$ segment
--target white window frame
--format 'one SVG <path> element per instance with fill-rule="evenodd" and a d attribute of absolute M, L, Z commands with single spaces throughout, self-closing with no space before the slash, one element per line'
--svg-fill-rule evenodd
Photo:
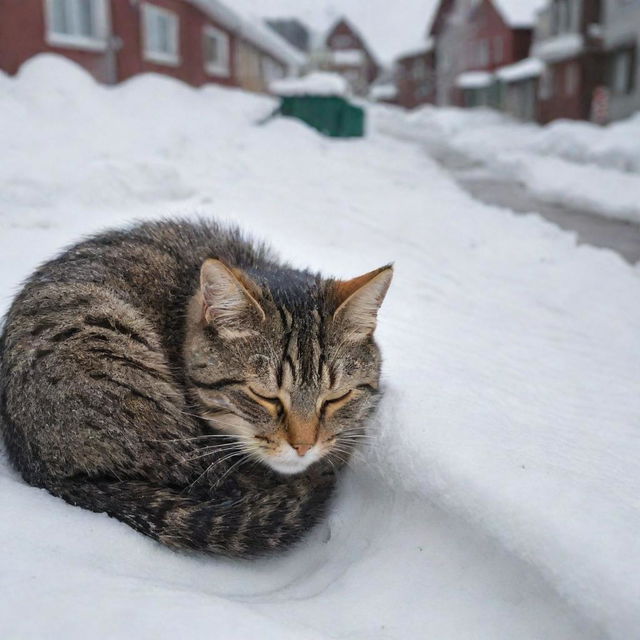
<path fill-rule="evenodd" d="M 141 9 L 142 47 L 143 56 L 146 61 L 171 66 L 177 66 L 181 63 L 180 50 L 180 20 L 178 15 L 174 12 L 150 3 L 143 3 Z M 169 40 L 173 46 L 174 52 L 159 51 L 150 48 L 149 27 L 150 21 L 156 17 L 162 17 L 170 20 Z"/>
<path fill-rule="evenodd" d="M 230 65 L 231 49 L 231 44 L 229 34 L 222 30 L 210 25 L 206 25 L 203 29 L 203 47 L 204 67 L 206 72 L 210 75 L 218 77 L 230 77 L 231 73 Z M 220 44 L 220 50 L 222 53 L 221 60 L 216 62 L 209 61 L 206 57 L 207 49 L 205 43 L 206 38 L 218 40 Z"/>
<path fill-rule="evenodd" d="M 70 48 L 83 49 L 93 51 L 106 51 L 111 30 L 109 4 L 107 0 L 45 0 L 45 13 L 46 41 L 49 45 Z M 54 5 L 61 1 L 65 3 L 70 10 L 70 21 L 76 28 L 80 21 L 79 12 L 79 7 L 82 2 L 92 2 L 93 8 L 95 37 L 91 37 L 78 33 L 68 33 L 56 32 L 54 17 L 55 10 Z"/>

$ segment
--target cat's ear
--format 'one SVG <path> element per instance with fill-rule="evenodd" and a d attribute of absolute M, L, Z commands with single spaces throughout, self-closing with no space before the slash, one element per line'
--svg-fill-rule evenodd
<path fill-rule="evenodd" d="M 378 311 L 383 301 L 391 282 L 393 274 L 393 265 L 388 265 L 347 281 L 339 281 L 335 283 L 334 293 L 337 299 L 338 306 L 334 314 L 334 319 L 344 322 L 350 337 L 358 339 L 371 335 L 375 329 Z"/>
<path fill-rule="evenodd" d="M 205 322 L 215 327 L 223 337 L 229 338 L 249 335 L 257 330 L 260 324 L 265 318 L 265 313 L 258 301 L 260 297 L 260 291 L 257 285 L 245 274 L 241 270 L 232 268 L 217 259 L 207 259 L 201 267 L 200 279 L 201 291 L 203 302 L 203 318 Z"/>

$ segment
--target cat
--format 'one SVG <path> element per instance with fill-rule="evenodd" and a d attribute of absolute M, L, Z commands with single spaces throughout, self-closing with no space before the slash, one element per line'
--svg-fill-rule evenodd
<path fill-rule="evenodd" d="M 27 482 L 90 511 L 104 512 L 170 547 L 249 558 L 292 545 L 325 514 L 339 471 L 364 435 L 366 424 L 379 399 L 380 351 L 373 338 L 377 313 L 393 277 L 391 264 L 348 281 L 329 279 L 285 265 L 263 244 L 250 241 L 239 230 L 211 221 L 162 220 L 100 234 L 78 243 L 35 271 L 11 305 L 0 341 L 0 427 L 10 460 Z"/>

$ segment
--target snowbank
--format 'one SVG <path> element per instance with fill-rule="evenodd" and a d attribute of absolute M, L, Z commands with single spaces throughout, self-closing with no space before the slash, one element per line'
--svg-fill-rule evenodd
<path fill-rule="evenodd" d="M 376 130 L 366 140 L 331 141 L 294 121 L 277 119 L 262 127 L 254 124 L 274 109 L 270 99 L 218 88 L 191 89 L 167 79 L 147 75 L 112 90 L 99 87 L 71 65 L 46 56 L 32 61 L 0 94 L 0 136 L 4 146 L 0 169 L 0 290 L 5 305 L 33 266 L 82 234 L 130 220 L 172 214 L 213 215 L 234 221 L 275 245 L 289 261 L 347 277 L 396 259 L 396 279 L 381 313 L 379 335 L 385 354 L 385 398 L 372 432 L 377 441 L 356 460 L 327 522 L 293 553 L 262 562 L 242 563 L 172 553 L 108 517 L 79 510 L 27 485 L 0 461 L 1 637 L 191 637 L 330 638 L 381 639 L 432 638 L 596 639 L 604 636 L 629 640 L 639 629 L 640 566 L 640 443 L 636 435 L 640 406 L 640 280 L 637 272 L 612 253 L 576 245 L 575 238 L 534 216 L 523 217 L 475 203 L 418 147 L 393 140 Z M 466 129 L 448 110 L 429 115 L 455 138 Z M 499 120 L 493 114 L 479 114 L 486 128 Z"/>
<path fill-rule="evenodd" d="M 349 86 L 347 80 L 342 76 L 336 73 L 326 72 L 314 72 L 302 77 L 278 80 L 271 83 L 270 90 L 274 94 L 282 96 L 305 95 L 328 96 L 344 96 L 348 94 L 349 90 Z"/>
<path fill-rule="evenodd" d="M 552 203 L 568 205 L 593 214 L 640 222 L 640 115 L 602 127 L 588 123 L 560 120 L 543 127 L 530 123 L 520 123 L 496 112 L 485 110 L 439 109 L 429 106 L 405 115 L 390 109 L 377 112 L 374 117 L 383 130 L 408 138 L 421 140 L 436 153 L 455 153 L 499 176 L 516 179 L 538 197 Z"/>

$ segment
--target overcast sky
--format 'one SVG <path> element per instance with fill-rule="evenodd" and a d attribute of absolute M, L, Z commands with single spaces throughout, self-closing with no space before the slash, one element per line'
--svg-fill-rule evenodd
<path fill-rule="evenodd" d="M 275 17 L 295 16 L 301 19 L 314 29 L 324 30 L 339 16 L 343 14 L 350 18 L 366 38 L 377 56 L 384 62 L 390 62 L 397 54 L 407 50 L 416 48 L 422 41 L 437 0 L 396 0 L 392 3 L 387 0 L 234 0 L 230 5 L 258 16 Z"/>

